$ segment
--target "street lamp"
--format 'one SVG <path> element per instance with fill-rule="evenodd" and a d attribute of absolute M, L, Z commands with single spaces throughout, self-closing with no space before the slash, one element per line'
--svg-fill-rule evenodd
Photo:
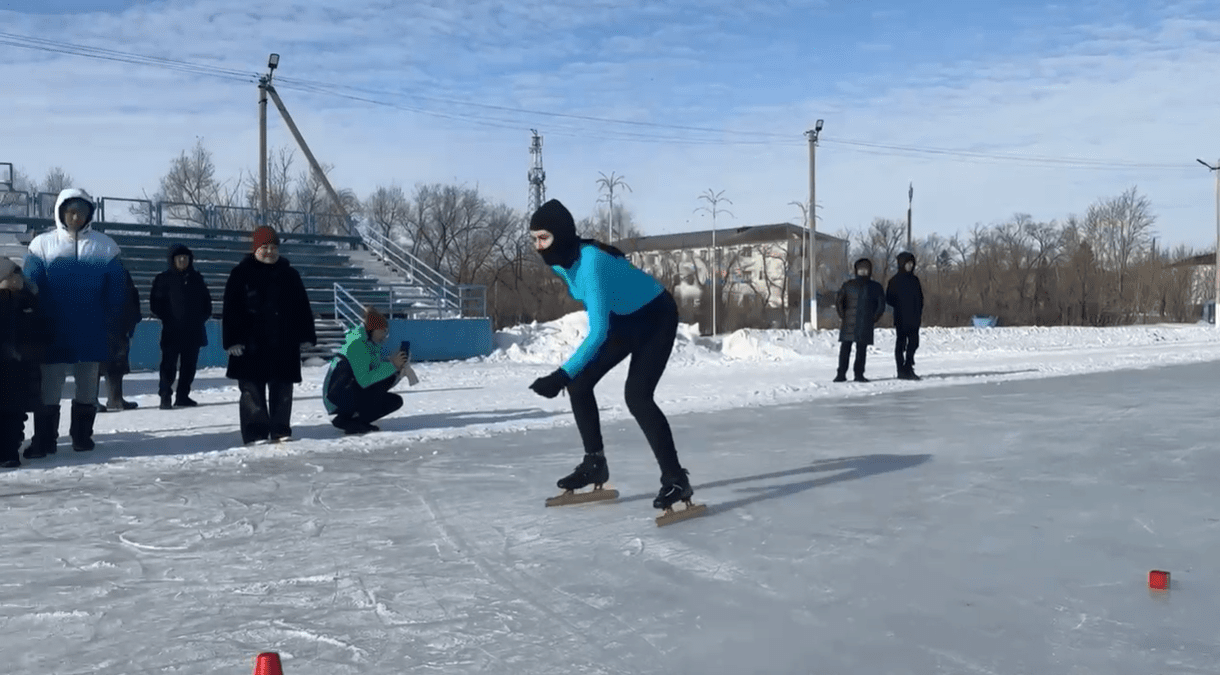
<path fill-rule="evenodd" d="M 1215 258 L 1215 292 L 1213 296 L 1212 319 L 1215 326 L 1220 330 L 1220 319 L 1217 315 L 1217 311 L 1220 307 L 1220 161 L 1215 167 L 1200 159 L 1196 160 L 1216 175 L 1216 222 L 1217 232 Z"/>
<path fill-rule="evenodd" d="M 810 264 L 809 280 L 810 296 L 810 325 L 813 331 L 818 329 L 817 315 L 817 292 L 816 279 L 817 261 L 816 238 L 816 148 L 819 135 L 824 123 L 823 119 L 817 119 L 814 129 L 806 132 L 809 142 L 809 204 L 808 208 L 809 234 L 808 256 Z"/>
<path fill-rule="evenodd" d="M 268 68 L 273 71 L 277 68 L 279 63 L 280 55 L 275 53 L 269 55 Z"/>

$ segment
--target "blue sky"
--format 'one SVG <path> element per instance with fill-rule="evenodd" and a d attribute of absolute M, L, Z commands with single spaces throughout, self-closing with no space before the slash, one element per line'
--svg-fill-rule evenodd
<path fill-rule="evenodd" d="M 332 180 L 364 197 L 378 185 L 460 181 L 523 210 L 527 202 L 530 128 L 543 134 L 548 197 L 563 199 L 579 217 L 596 209 L 598 172 L 622 174 L 632 190 L 624 198 L 645 233 L 657 234 L 709 226 L 698 195 L 721 190 L 733 203 L 722 227 L 801 219 L 792 201 L 808 200 L 808 150 L 803 133 L 818 117 L 825 120 L 816 164 L 820 227 L 830 232 L 864 227 L 874 216 L 905 218 L 907 185 L 915 183 L 914 231 L 949 235 L 1025 212 L 1044 220 L 1083 213 L 1091 202 L 1136 186 L 1153 201 L 1161 243 L 1208 247 L 1215 241 L 1214 181 L 1194 158 L 1220 158 L 1216 112 L 1220 104 L 1220 7 L 1216 3 L 1106 0 L 1056 3 L 956 0 L 775 0 L 760 4 L 715 0 L 636 3 L 616 0 L 361 2 L 206 0 L 8 0 L 0 3 L 0 32 L 184 61 L 229 73 L 217 76 L 0 45 L 10 77 L 7 123 L 0 128 L 0 158 L 37 177 L 59 164 L 95 194 L 120 197 L 152 193 L 172 158 L 201 138 L 215 155 L 222 178 L 255 170 L 257 162 L 257 90 L 253 81 L 271 51 L 283 55 L 276 86 L 319 159 L 334 166 Z M 292 145 L 288 130 L 272 116 L 271 145 Z"/>

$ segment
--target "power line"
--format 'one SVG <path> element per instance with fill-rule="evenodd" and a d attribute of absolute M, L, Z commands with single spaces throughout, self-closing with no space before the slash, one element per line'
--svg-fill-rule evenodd
<path fill-rule="evenodd" d="M 400 92 L 394 92 L 281 76 L 278 80 L 281 88 L 289 89 L 400 110 L 411 113 L 493 128 L 517 130 L 528 129 L 531 123 L 510 116 L 550 117 L 570 123 L 548 123 L 548 133 L 561 136 L 586 137 L 591 133 L 586 123 L 657 130 L 653 133 L 620 129 L 596 129 L 598 136 L 605 140 L 712 146 L 804 146 L 804 139 L 795 135 L 753 130 L 726 129 L 555 112 Z M 858 153 L 891 156 L 923 156 L 949 158 L 957 162 L 990 164 L 1011 163 L 1035 167 L 1103 170 L 1184 170 L 1193 165 L 1186 163 L 1143 162 L 1094 158 L 1042 156 L 931 147 L 887 144 L 850 139 L 827 137 L 821 141 Z M 66 55 L 139 65 L 250 83 L 257 82 L 259 74 L 247 71 L 57 41 L 0 31 L 0 45 Z M 382 100 L 371 96 L 391 97 L 492 111 L 501 115 L 450 112 Z M 715 136 L 700 138 L 671 132 Z"/>

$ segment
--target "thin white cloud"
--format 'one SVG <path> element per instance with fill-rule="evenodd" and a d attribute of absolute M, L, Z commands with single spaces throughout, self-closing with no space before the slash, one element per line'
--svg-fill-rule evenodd
<path fill-rule="evenodd" d="M 617 171 L 634 188 L 625 199 L 646 231 L 661 233 L 702 223 L 692 212 L 702 191 L 724 189 L 740 224 L 796 220 L 800 212 L 788 202 L 808 199 L 808 152 L 802 134 L 817 118 L 827 119 L 817 169 L 823 228 L 861 227 L 874 217 L 905 215 L 907 184 L 914 180 L 916 233 L 948 234 L 1023 211 L 1047 219 L 1083 211 L 1090 202 L 1137 184 L 1154 200 L 1164 241 L 1206 245 L 1214 235 L 1210 177 L 1192 159 L 1220 154 L 1212 140 L 1220 86 L 1220 19 L 1211 8 L 1165 6 L 1166 19 L 1151 27 L 1105 21 L 1035 34 L 983 35 L 994 44 L 1043 46 L 1011 57 L 987 49 L 965 63 L 912 62 L 896 50 L 868 52 L 875 68 L 844 58 L 842 71 L 811 70 L 803 41 L 745 41 L 743 27 L 807 17 L 820 2 L 769 3 L 764 23 L 749 25 L 751 5 L 723 0 L 660 4 L 435 0 L 430 3 L 267 3 L 254 14 L 239 0 L 158 3 L 91 17 L 92 44 L 257 73 L 272 50 L 283 55 L 280 91 L 315 153 L 334 168 L 335 181 L 367 195 L 378 184 L 457 180 L 524 208 L 529 127 L 544 134 L 549 196 L 565 199 L 578 214 L 595 209 L 597 172 Z M 27 75 L 8 99 L 16 120 L 0 131 L 0 157 L 35 175 L 60 164 L 93 191 L 121 197 L 151 192 L 172 158 L 203 136 L 226 177 L 253 169 L 258 148 L 254 84 L 2 47 L 0 56 Z M 984 161 L 845 145 L 836 140 L 1046 156 L 1107 158 L 1142 163 L 1182 162 L 1186 169 L 1085 170 Z M 764 139 L 578 120 L 464 105 L 437 99 L 685 126 L 754 130 L 786 135 L 791 141 L 766 145 L 705 145 L 694 141 Z M 0 13 L 6 31 L 61 39 L 60 17 Z M 349 93 L 391 105 L 378 105 L 294 88 L 288 78 L 357 86 L 370 91 Z M 291 145 L 291 138 L 272 112 L 272 144 Z M 871 35 L 860 45 L 888 45 L 884 34 Z"/>

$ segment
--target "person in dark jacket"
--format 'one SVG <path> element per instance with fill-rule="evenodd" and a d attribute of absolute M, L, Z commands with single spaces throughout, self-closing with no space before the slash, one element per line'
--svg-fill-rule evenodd
<path fill-rule="evenodd" d="M 19 451 L 24 438 L 24 429 L 28 414 L 41 409 L 41 361 L 50 342 L 50 333 L 38 311 L 36 289 L 25 278 L 20 267 L 7 257 L 0 257 L 0 384 L 0 452 L 0 468 L 17 468 L 21 465 Z"/>
<path fill-rule="evenodd" d="M 871 279 L 872 263 L 868 258 L 860 258 L 854 265 L 855 277 L 845 282 L 838 292 L 836 299 L 836 310 L 841 320 L 839 364 L 834 382 L 845 382 L 852 344 L 857 345 L 854 366 L 854 380 L 858 382 L 868 382 L 865 373 L 868 346 L 873 344 L 875 323 L 883 316 L 886 307 L 884 290 L 879 283 Z"/>
<path fill-rule="evenodd" d="M 197 370 L 198 358 L 201 348 L 207 345 L 206 323 L 212 315 L 213 305 L 210 292 L 203 277 L 193 266 L 193 252 L 184 244 L 173 244 L 168 251 L 168 269 L 155 276 L 150 296 L 150 312 L 161 321 L 160 349 L 161 353 L 159 384 L 160 408 L 189 407 L 198 405 L 189 395 Z M 173 397 L 177 378 L 176 399 Z"/>
<path fill-rule="evenodd" d="M 279 239 L 274 229 L 264 225 L 253 232 L 252 251 L 232 271 L 225 285 L 222 313 L 222 343 L 229 356 L 226 377 L 237 380 L 240 392 L 239 415 L 243 443 L 250 444 L 267 440 L 283 441 L 291 438 L 291 416 L 294 384 L 301 382 L 301 349 L 317 342 L 314 317 L 305 287 L 298 272 L 279 253 Z"/>
<path fill-rule="evenodd" d="M 127 410 L 137 408 L 138 404 L 133 401 L 125 401 L 123 394 L 123 377 L 130 373 L 130 348 L 136 325 L 142 320 L 142 311 L 140 294 L 130 273 L 124 268 L 127 296 L 121 319 L 115 326 L 115 330 L 107 337 L 110 351 L 109 360 L 99 363 L 98 386 L 99 391 L 101 378 L 106 377 L 108 400 L 106 405 L 97 404 L 99 412 Z"/>
<path fill-rule="evenodd" d="M 916 259 L 912 253 L 905 251 L 897 255 L 898 271 L 887 284 L 886 295 L 887 302 L 893 309 L 893 321 L 896 333 L 895 354 L 898 379 L 915 380 L 921 379 L 914 371 L 914 355 L 918 347 L 924 300 L 920 279 L 914 274 Z"/>
<path fill-rule="evenodd" d="M 387 360 L 382 358 L 381 347 L 390 334 L 387 318 L 376 310 L 369 307 L 363 324 L 352 327 L 348 332 L 343 347 L 332 361 L 323 383 L 323 402 L 328 414 L 335 415 L 332 425 L 348 434 L 358 434 L 380 430 L 373 422 L 401 408 L 403 404 L 402 396 L 388 391 L 402 378 L 409 367 L 406 354 L 398 350 Z"/>

